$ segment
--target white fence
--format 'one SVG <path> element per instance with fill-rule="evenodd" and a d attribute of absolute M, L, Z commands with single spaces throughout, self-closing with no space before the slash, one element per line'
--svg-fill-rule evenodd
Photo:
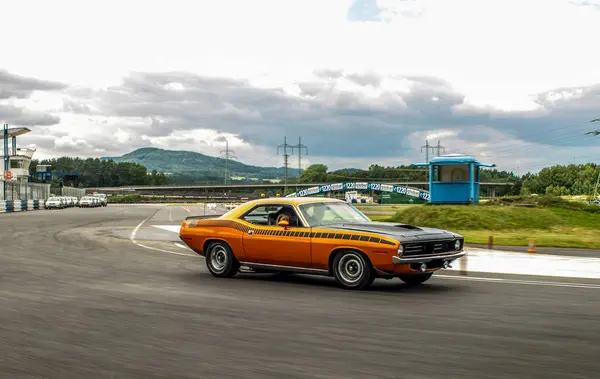
<path fill-rule="evenodd" d="M 34 183 L 22 183 L 11 181 L 0 181 L 0 201 L 25 200 L 46 200 L 50 195 L 50 184 Z"/>
<path fill-rule="evenodd" d="M 60 195 L 65 196 L 76 197 L 79 199 L 84 196 L 85 196 L 86 191 L 85 189 L 70 187 L 62 187 L 62 194 Z"/>

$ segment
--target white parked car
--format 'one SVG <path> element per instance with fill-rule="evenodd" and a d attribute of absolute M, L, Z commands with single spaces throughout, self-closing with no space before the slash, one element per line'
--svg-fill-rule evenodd
<path fill-rule="evenodd" d="M 45 208 L 48 209 L 62 209 L 66 206 L 62 198 L 60 197 L 53 196 L 53 197 L 48 198 L 45 203 Z"/>
<path fill-rule="evenodd" d="M 95 207 L 97 203 L 96 203 L 95 199 L 91 196 L 83 196 L 79 201 L 79 207 Z"/>
<path fill-rule="evenodd" d="M 103 206 L 107 206 L 107 195 L 105 194 L 95 192 L 93 195 L 95 197 L 99 199 L 100 201 L 100 205 Z"/>

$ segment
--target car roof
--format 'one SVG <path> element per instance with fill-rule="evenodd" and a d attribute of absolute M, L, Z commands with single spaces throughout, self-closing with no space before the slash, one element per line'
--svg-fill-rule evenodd
<path fill-rule="evenodd" d="M 274 197 L 257 199 L 248 201 L 233 209 L 221 216 L 224 218 L 236 218 L 257 205 L 266 205 L 270 204 L 279 205 L 287 204 L 295 206 L 303 204 L 317 203 L 321 203 L 325 202 L 330 203 L 345 203 L 345 201 L 340 199 L 319 197 Z"/>
<path fill-rule="evenodd" d="M 252 203 L 253 205 L 260 204 L 287 204 L 298 205 L 307 203 L 324 202 L 346 202 L 343 200 L 333 198 L 317 197 L 271 197 L 269 198 L 265 198 L 252 200 L 247 203 Z"/>

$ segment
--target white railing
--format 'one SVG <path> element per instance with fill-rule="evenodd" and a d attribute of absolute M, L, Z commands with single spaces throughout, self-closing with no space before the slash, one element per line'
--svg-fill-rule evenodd
<path fill-rule="evenodd" d="M 0 200 L 46 200 L 50 195 L 50 184 L 36 183 L 22 183 L 14 181 L 0 181 Z M 4 186 L 6 186 L 6 198 L 4 198 Z"/>
<path fill-rule="evenodd" d="M 35 149 L 25 148 L 17 148 L 13 154 L 13 149 L 9 147 L 9 156 L 18 156 L 25 157 L 31 159 L 36 151 Z"/>

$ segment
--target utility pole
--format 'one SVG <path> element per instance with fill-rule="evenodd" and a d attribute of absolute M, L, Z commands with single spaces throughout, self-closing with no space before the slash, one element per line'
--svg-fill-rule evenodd
<path fill-rule="evenodd" d="M 594 201 L 599 198 L 600 184 L 600 172 L 599 172 L 595 187 L 594 188 L 594 192 L 592 197 L 592 201 Z M 596 136 L 600 135 L 600 129 L 586 133 L 587 134 L 591 134 Z M 600 122 L 600 118 L 596 118 L 598 119 L 591 120 L 590 122 Z"/>
<path fill-rule="evenodd" d="M 421 153 L 423 150 L 423 148 L 425 148 L 426 158 L 426 163 L 429 163 L 429 150 L 432 149 L 432 150 L 436 148 L 435 146 L 429 145 L 428 140 L 426 140 L 426 144 L 425 145 L 421 147 Z"/>
<path fill-rule="evenodd" d="M 302 164 L 301 160 L 302 156 L 302 149 L 305 149 L 306 153 L 307 156 L 308 154 L 308 150 L 307 146 L 303 145 L 301 141 L 301 137 L 299 137 L 298 144 L 294 146 L 292 146 L 292 155 L 295 147 L 296 148 L 298 149 L 298 163 L 299 175 L 301 174 L 302 170 Z M 296 191 L 298 191 L 298 187 L 296 184 Z"/>
<path fill-rule="evenodd" d="M 600 171 L 598 175 L 598 176 L 594 190 L 594 192 L 592 197 L 592 201 L 595 201 L 596 199 L 600 199 L 599 197 L 600 183 Z"/>
<path fill-rule="evenodd" d="M 287 149 L 293 146 L 287 144 L 287 140 L 285 136 L 284 138 L 284 144 L 278 146 L 277 149 L 277 153 L 278 155 L 281 148 L 283 150 L 284 164 L 284 174 L 285 178 L 284 185 L 284 192 L 283 196 L 286 196 L 287 194 L 288 171 L 289 162 L 288 157 L 289 159 L 289 154 L 287 153 Z"/>
<path fill-rule="evenodd" d="M 440 141 L 438 141 L 437 146 L 434 147 L 437 149 L 437 155 L 435 156 L 439 156 L 441 155 L 440 153 L 442 149 L 445 153 L 445 147 L 444 147 L 440 145 Z"/>
<path fill-rule="evenodd" d="M 4 173 L 3 175 L 9 170 L 9 159 L 8 136 L 8 131 L 9 125 L 7 124 L 3 124 L 3 141 L 4 169 Z M 6 200 L 6 178 L 3 176 L 3 200 Z"/>
<path fill-rule="evenodd" d="M 221 150 L 221 154 L 224 154 L 225 163 L 224 184 L 226 185 L 230 184 L 229 160 L 232 159 L 237 159 L 234 152 L 230 150 L 228 144 L 228 140 L 225 138 L 226 149 L 222 151 Z"/>

